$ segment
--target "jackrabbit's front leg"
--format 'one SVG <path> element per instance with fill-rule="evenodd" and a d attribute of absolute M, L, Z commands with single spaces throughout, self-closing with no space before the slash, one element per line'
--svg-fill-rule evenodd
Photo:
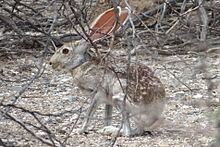
<path fill-rule="evenodd" d="M 105 121 L 104 119 L 105 126 L 110 126 L 112 123 L 112 109 L 113 109 L 112 105 L 106 104 L 105 107 Z"/>
<path fill-rule="evenodd" d="M 103 99 L 106 99 L 106 93 L 102 90 L 104 89 L 99 88 L 101 89 L 96 90 L 98 91 L 96 92 L 91 105 L 90 106 L 86 115 L 82 128 L 79 132 L 80 133 L 85 133 L 88 127 L 90 120 L 92 117 L 98 106 L 102 103 L 103 103 Z M 109 111 L 108 113 L 110 113 Z"/>
<path fill-rule="evenodd" d="M 81 134 L 85 133 L 88 127 L 89 123 L 90 120 L 96 110 L 98 106 L 98 100 L 96 99 L 95 98 L 92 102 L 92 103 L 89 108 L 87 112 L 85 119 L 84 117 L 84 122 L 82 127 L 80 131 L 78 132 Z"/>

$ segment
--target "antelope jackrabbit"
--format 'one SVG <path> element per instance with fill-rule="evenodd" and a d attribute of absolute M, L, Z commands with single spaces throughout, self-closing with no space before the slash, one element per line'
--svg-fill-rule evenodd
<path fill-rule="evenodd" d="M 136 134 L 139 135 L 143 133 L 145 128 L 149 128 L 156 122 L 160 120 L 160 116 L 163 110 L 165 102 L 165 90 L 162 84 L 158 78 L 154 76 L 154 74 L 151 69 L 144 65 L 136 63 L 131 63 L 127 73 L 126 63 L 123 60 L 121 61 L 114 58 L 109 55 L 100 62 L 98 62 L 95 58 L 91 56 L 91 51 L 88 43 L 84 41 L 80 41 L 76 43 L 69 43 L 65 44 L 60 48 L 56 50 L 55 54 L 51 57 L 50 62 L 53 69 L 65 70 L 71 73 L 74 79 L 74 81 L 80 88 L 88 91 L 95 94 L 93 101 L 88 112 L 83 126 L 81 132 L 85 132 L 87 128 L 89 120 L 92 116 L 98 105 L 102 103 L 106 103 L 106 113 L 105 124 L 110 126 L 111 122 L 111 111 L 113 106 L 120 110 L 124 118 L 124 121 L 122 131 L 125 135 L 132 135 Z M 129 122 L 129 118 L 133 118 L 137 129 L 131 131 Z M 125 108 L 123 108 L 123 100 L 126 94 L 126 99 Z"/>
<path fill-rule="evenodd" d="M 99 105 L 103 103 L 106 104 L 105 115 L 105 125 L 107 126 L 111 125 L 112 105 L 121 112 L 123 117 L 122 132 L 125 136 L 136 135 L 140 135 L 144 132 L 145 128 L 149 128 L 155 125 L 159 120 L 165 104 L 165 90 L 160 80 L 156 77 L 154 75 L 150 68 L 145 65 L 138 63 L 131 63 L 128 67 L 127 61 L 119 58 L 114 57 L 111 53 L 96 56 L 97 50 L 94 52 L 91 47 L 90 43 L 83 40 L 80 41 L 67 43 L 60 48 L 56 50 L 55 54 L 51 57 L 50 62 L 53 69 L 69 71 L 72 75 L 75 83 L 81 88 L 92 94 L 94 94 L 93 101 L 89 109 L 82 128 L 81 133 L 85 132 L 88 126 L 89 121 L 97 107 Z M 106 35 L 111 34 L 113 30 L 117 30 L 121 28 L 116 23 L 114 13 L 112 13 L 113 9 L 109 9 L 100 15 L 92 25 L 89 35 L 92 42 L 102 39 Z M 121 25 L 125 24 L 128 16 L 129 16 L 129 10 L 125 9 L 121 10 L 119 7 L 119 20 Z M 134 120 L 136 129 L 131 130 L 129 121 L 130 117 Z M 106 16 L 110 20 L 106 24 Z"/>

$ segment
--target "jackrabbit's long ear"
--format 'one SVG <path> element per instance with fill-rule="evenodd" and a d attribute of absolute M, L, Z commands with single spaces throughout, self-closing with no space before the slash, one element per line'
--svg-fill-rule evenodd
<path fill-rule="evenodd" d="M 112 8 L 107 10 L 106 11 L 99 15 L 97 19 L 91 24 L 91 30 L 89 34 L 91 39 L 93 42 L 97 41 L 101 39 L 107 35 L 111 34 L 114 30 L 117 31 L 121 27 L 117 25 L 118 26 L 116 29 L 117 20 L 116 14 L 114 10 L 114 8 Z M 125 24 L 128 19 L 129 13 L 130 11 L 127 9 L 123 9 L 123 12 L 120 7 L 117 7 L 117 8 L 119 12 L 119 20 L 120 24 Z"/>
<path fill-rule="evenodd" d="M 109 35 L 109 31 L 110 33 L 114 28 L 116 24 L 115 23 L 116 14 L 115 13 L 114 8 L 110 8 L 112 9 L 109 9 L 104 12 L 97 17 L 92 23 L 90 27 L 91 29 L 90 34 L 89 34 L 92 41 L 94 41 L 94 42 L 101 39 L 107 35 Z M 118 9 L 120 15 L 120 13 L 121 9 Z"/>

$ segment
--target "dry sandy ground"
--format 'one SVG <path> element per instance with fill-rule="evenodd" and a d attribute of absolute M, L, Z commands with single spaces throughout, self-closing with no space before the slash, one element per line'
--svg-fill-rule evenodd
<path fill-rule="evenodd" d="M 170 147 L 175 146 L 208 146 L 215 136 L 215 125 L 213 117 L 213 112 L 218 108 L 211 102 L 218 102 L 219 94 L 220 90 L 215 87 L 220 80 L 220 60 L 219 55 L 214 54 L 210 54 L 204 59 L 195 54 L 190 55 L 168 56 L 158 56 L 154 58 L 140 56 L 142 61 L 154 69 L 156 74 L 160 77 L 166 87 L 167 97 L 168 101 L 163 115 L 164 121 L 160 128 L 158 128 L 151 133 L 154 135 L 147 135 L 139 137 L 118 137 L 115 146 L 165 146 Z M 64 113 L 57 116 L 48 116 L 36 115 L 42 125 L 30 114 L 15 108 L 4 108 L 0 106 L 1 111 L 0 116 L 0 138 L 9 145 L 22 146 L 49 146 L 42 143 L 31 135 L 15 122 L 3 116 L 5 111 L 20 121 L 36 135 L 41 138 L 48 139 L 48 135 L 40 129 L 43 125 L 47 127 L 57 139 L 62 142 L 66 139 L 64 144 L 68 146 L 108 146 L 111 141 L 112 137 L 96 132 L 103 127 L 103 116 L 104 114 L 103 107 L 100 107 L 93 119 L 88 134 L 84 135 L 78 135 L 76 130 L 82 126 L 82 118 L 91 101 L 84 95 L 78 89 L 72 82 L 70 75 L 52 71 L 50 66 L 46 64 L 46 68 L 42 75 L 34 81 L 20 98 L 16 101 L 16 105 L 32 111 L 48 114 L 53 114 Z M 0 62 L 1 67 L 0 92 L 0 101 L 7 105 L 13 101 L 13 95 L 17 94 L 27 82 L 28 78 L 32 77 L 37 70 L 35 65 L 40 65 L 39 58 L 28 58 L 8 59 Z M 119 114 L 115 111 L 113 119 L 113 125 L 119 126 L 121 118 Z M 211 79 L 215 86 L 210 93 L 207 89 L 207 76 Z M 206 75 L 201 71 L 203 62 L 206 64 Z M 21 83 L 20 79 L 24 80 Z"/>

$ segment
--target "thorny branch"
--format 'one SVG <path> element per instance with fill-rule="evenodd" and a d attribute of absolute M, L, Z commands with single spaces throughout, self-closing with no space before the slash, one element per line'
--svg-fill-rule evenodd
<path fill-rule="evenodd" d="M 47 144 L 48 145 L 52 146 L 55 144 L 52 144 L 49 142 L 37 136 L 36 135 L 32 130 L 27 128 L 27 126 L 20 121 L 19 120 L 8 113 L 6 111 L 6 113 L 1 111 L 1 113 L 2 113 L 11 120 L 17 123 L 18 124 L 22 127 L 33 136 L 39 140 L 43 143 Z"/>

